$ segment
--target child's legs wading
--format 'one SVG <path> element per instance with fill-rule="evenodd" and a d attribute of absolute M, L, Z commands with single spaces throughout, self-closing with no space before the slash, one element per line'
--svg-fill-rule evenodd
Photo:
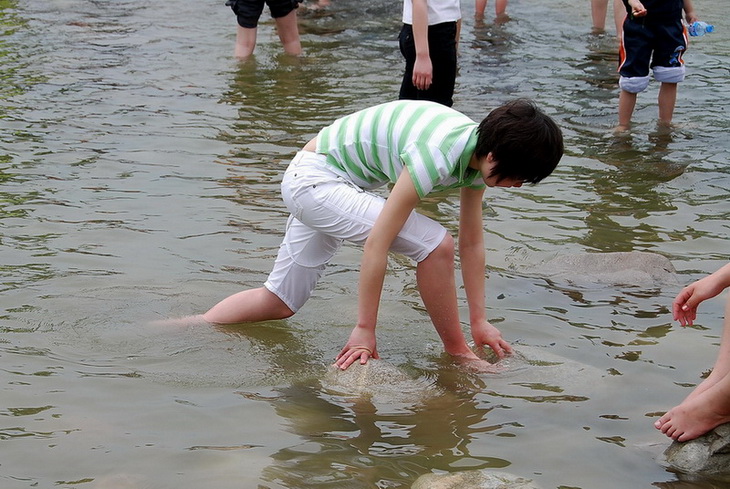
<path fill-rule="evenodd" d="M 644 28 L 643 24 L 638 23 L 627 18 L 624 22 L 619 51 L 619 70 L 620 75 L 619 84 L 621 91 L 619 96 L 618 117 L 619 129 L 629 129 L 636 102 L 637 94 L 647 88 L 650 80 L 649 71 L 652 53 L 653 37 L 651 30 Z"/>
<path fill-rule="evenodd" d="M 294 55 L 299 55 L 302 51 L 298 27 L 296 10 L 299 4 L 299 0 L 267 0 L 272 16 L 275 20 L 277 33 L 284 49 L 287 54 Z"/>
<path fill-rule="evenodd" d="M 652 63 L 652 67 L 655 79 L 661 83 L 658 99 L 659 113 L 659 124 L 669 125 L 672 121 L 676 101 L 678 84 L 684 80 L 685 74 L 685 68 L 683 60 L 683 55 L 687 48 L 687 36 L 686 29 L 680 20 L 659 30 L 657 34 L 657 41 L 661 47 L 654 52 Z"/>
<path fill-rule="evenodd" d="M 247 58 L 252 54 L 255 48 L 257 36 L 257 27 L 258 21 L 263 11 L 265 0 L 230 0 L 225 4 L 230 6 L 237 18 L 237 31 L 234 55 L 238 58 Z"/>
<path fill-rule="evenodd" d="M 255 48 L 257 37 L 257 26 L 265 4 L 268 5 L 272 16 L 275 20 L 278 35 L 286 52 L 293 55 L 301 55 L 301 47 L 297 23 L 296 9 L 299 2 L 295 0 L 229 0 L 227 3 L 236 15 L 238 25 L 234 55 L 239 58 L 247 58 L 252 54 Z"/>

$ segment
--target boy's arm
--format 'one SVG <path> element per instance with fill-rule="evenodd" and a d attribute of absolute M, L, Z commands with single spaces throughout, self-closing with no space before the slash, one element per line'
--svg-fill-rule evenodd
<path fill-rule="evenodd" d="M 463 188 L 461 192 L 459 234 L 459 250 L 462 274 L 468 303 L 471 331 L 476 346 L 489 345 L 500 359 L 507 353 L 511 353 L 512 349 L 507 342 L 503 340 L 500 331 L 488 322 L 486 315 L 485 296 L 485 274 L 486 270 L 482 216 L 482 205 L 483 189 Z"/>
<path fill-rule="evenodd" d="M 692 0 L 684 0 L 684 5 L 683 7 L 685 14 L 686 23 L 691 24 L 699 20 L 699 19 L 695 12 L 694 7 Z"/>
<path fill-rule="evenodd" d="M 413 17 L 412 24 L 416 56 L 413 72 L 412 82 L 415 87 L 420 90 L 427 90 L 431 85 L 433 77 L 433 69 L 430 57 L 428 38 L 428 7 L 427 0 L 413 0 Z"/>
<path fill-rule="evenodd" d="M 335 365 L 343 370 L 359 359 L 362 365 L 370 358 L 379 358 L 376 348 L 375 330 L 383 284 L 386 271 L 388 254 L 391 244 L 420 200 L 407 169 L 403 169 L 372 229 L 370 234 L 365 242 L 359 277 L 358 300 L 358 321 L 345 346 L 337 356 Z"/>
<path fill-rule="evenodd" d="M 702 301 L 716 296 L 721 293 L 724 289 L 730 287 L 730 262 L 715 272 L 697 281 L 682 289 L 673 302 L 673 316 L 675 320 L 679 321 L 682 326 L 691 325 L 696 318 L 697 308 Z"/>

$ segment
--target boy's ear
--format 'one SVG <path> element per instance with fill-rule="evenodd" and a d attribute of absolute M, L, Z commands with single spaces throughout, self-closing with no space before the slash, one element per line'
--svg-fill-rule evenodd
<path fill-rule="evenodd" d="M 485 159 L 487 164 L 486 165 L 486 170 L 489 172 L 490 176 L 493 172 L 494 167 L 498 164 L 492 152 L 489 152 L 486 157 Z"/>

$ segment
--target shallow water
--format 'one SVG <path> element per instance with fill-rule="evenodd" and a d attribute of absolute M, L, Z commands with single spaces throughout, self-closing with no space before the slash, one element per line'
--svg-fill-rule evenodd
<path fill-rule="evenodd" d="M 612 137 L 617 101 L 614 37 L 591 35 L 588 4 L 577 10 L 571 2 L 510 2 L 511 21 L 500 25 L 472 21 L 473 2 L 466 1 L 455 106 L 477 120 L 505 99 L 531 96 L 564 127 L 568 152 L 553 176 L 535 187 L 489 191 L 484 205 L 489 267 L 488 315 L 514 345 L 586 365 L 583 376 L 545 379 L 539 365 L 508 375 L 480 376 L 461 371 L 447 360 L 417 296 L 411 263 L 394 256 L 378 327 L 379 354 L 421 382 L 432 384 L 446 394 L 422 405 L 348 398 L 322 388 L 324 371 L 348 336 L 355 317 L 359 249 L 345 246 L 305 309 L 290 320 L 230 328 L 156 326 L 150 321 L 198 313 L 240 288 L 259 285 L 269 270 L 287 216 L 277 186 L 288 159 L 323 125 L 339 116 L 396 97 L 402 65 L 397 42 L 399 2 L 334 0 L 331 9 L 300 16 L 306 56 L 295 60 L 283 56 L 267 11 L 263 16 L 255 59 L 243 65 L 232 59 L 235 20 L 222 1 L 179 2 L 62 0 L 32 2 L 0 1 L 0 210 L 2 263 L 0 267 L 0 488 L 37 487 L 148 488 L 409 488 L 419 474 L 493 467 L 532 479 L 543 488 L 706 488 L 723 486 L 671 473 L 662 464 L 661 453 L 669 441 L 651 426 L 657 415 L 679 402 L 712 364 L 719 340 L 723 298 L 703 304 L 698 327 L 684 329 L 672 322 L 668 307 L 680 287 L 727 263 L 730 174 L 727 53 L 730 47 L 726 2 L 696 4 L 701 17 L 716 25 L 716 33 L 692 41 L 671 134 L 656 129 L 656 83 L 640 96 L 631 135 Z M 678 271 L 678 283 L 647 287 L 583 287 L 548 282 L 528 270 L 558 253 L 648 251 L 668 256 Z M 425 201 L 423 210 L 456 228 L 457 201 Z"/>

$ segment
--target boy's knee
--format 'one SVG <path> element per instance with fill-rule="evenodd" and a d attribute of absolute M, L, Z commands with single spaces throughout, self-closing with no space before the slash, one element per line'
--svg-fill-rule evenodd
<path fill-rule="evenodd" d="M 291 317 L 296 313 L 290 309 L 290 308 L 286 306 L 282 306 L 279 311 L 278 318 L 279 319 L 287 319 Z"/>
<path fill-rule="evenodd" d="M 653 68 L 654 72 L 654 76 L 657 81 L 664 83 L 678 83 L 683 81 L 685 76 L 685 66 L 669 67 L 657 66 Z"/>
<path fill-rule="evenodd" d="M 619 80 L 619 87 L 623 90 L 630 93 L 638 93 L 644 91 L 649 85 L 650 78 L 648 75 L 643 77 L 629 77 L 621 76 Z"/>
<path fill-rule="evenodd" d="M 439 244 L 429 255 L 429 257 L 434 257 L 445 260 L 453 260 L 455 257 L 455 243 L 454 239 L 451 235 L 447 233 Z"/>

